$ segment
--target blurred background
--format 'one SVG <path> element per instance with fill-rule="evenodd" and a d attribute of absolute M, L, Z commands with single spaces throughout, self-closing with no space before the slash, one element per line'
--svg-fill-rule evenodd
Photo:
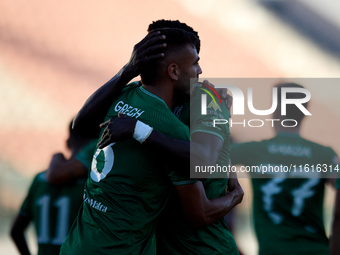
<path fill-rule="evenodd" d="M 61 0 L 57 1 L 43 0 L 0 0 L 0 197 L 0 254 L 18 254 L 9 237 L 9 228 L 22 203 L 34 175 L 47 168 L 52 154 L 60 151 L 66 153 L 67 125 L 88 97 L 98 88 L 116 74 L 129 59 L 133 46 L 145 36 L 148 25 L 154 20 L 163 19 L 179 20 L 188 24 L 198 31 L 201 41 L 200 64 L 203 70 L 202 77 L 221 78 L 264 78 L 261 94 L 254 99 L 254 105 L 260 109 L 269 109 L 271 102 L 271 85 L 278 80 L 294 78 L 312 92 L 311 111 L 313 115 L 304 124 L 302 134 L 306 138 L 333 148 L 340 155 L 340 140 L 337 132 L 340 127 L 340 109 L 338 101 L 340 74 L 340 3 L 330 0 L 301 0 L 297 1 L 263 0 L 166 0 L 123 1 L 105 0 L 92 1 L 86 0 Z M 251 197 L 248 180 L 244 178 L 241 182 L 247 192 L 244 201 L 237 209 L 236 238 L 244 254 L 256 254 L 257 246 L 251 221 Z M 269 128 L 246 130 L 231 129 L 234 140 L 239 142 L 269 138 L 275 133 Z M 326 225 L 329 232 L 334 194 L 331 189 L 327 189 L 325 204 Z M 30 246 L 35 252 L 34 233 L 29 229 Z M 246 81 L 243 88 L 251 86 Z"/>

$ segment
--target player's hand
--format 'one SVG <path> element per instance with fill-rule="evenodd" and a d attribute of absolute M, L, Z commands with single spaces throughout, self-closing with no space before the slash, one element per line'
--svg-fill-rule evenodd
<path fill-rule="evenodd" d="M 149 61 L 157 59 L 164 57 L 164 53 L 159 53 L 159 49 L 165 48 L 167 43 L 164 43 L 165 35 L 162 35 L 160 31 L 156 31 L 147 35 L 147 36 L 134 46 L 129 62 L 125 65 L 123 70 L 123 74 L 128 75 L 131 79 L 137 76 L 141 73 L 143 69 Z"/>
<path fill-rule="evenodd" d="M 65 161 L 66 159 L 63 153 L 57 153 L 52 156 L 52 160 L 50 161 L 55 162 Z"/>
<path fill-rule="evenodd" d="M 238 181 L 236 171 L 234 172 L 230 170 L 229 172 L 229 176 L 228 183 L 226 191 L 228 193 L 233 193 L 235 196 L 235 198 L 239 204 L 242 200 L 244 195 L 244 192 L 241 186 Z M 229 169 L 232 169 L 231 161 L 229 159 Z"/>
<path fill-rule="evenodd" d="M 135 127 L 137 120 L 131 117 L 124 115 L 120 113 L 119 112 L 118 117 L 114 117 L 107 121 L 101 124 L 100 123 L 100 128 L 105 128 L 100 141 L 97 145 L 99 149 L 102 149 L 114 142 L 117 142 L 126 140 L 133 137 Z"/>
<path fill-rule="evenodd" d="M 50 166 L 61 164 L 60 163 L 67 161 L 63 153 L 57 153 L 53 155 L 51 160 L 50 163 L 49 167 L 46 172 L 46 176 L 48 181 L 49 180 L 51 175 L 52 177 L 56 172 L 53 167 Z"/>
<path fill-rule="evenodd" d="M 230 111 L 232 104 L 233 98 L 232 96 L 228 94 L 228 89 L 226 88 L 215 88 L 216 92 L 218 93 L 221 98 L 225 103 L 229 111 L 229 117 L 231 117 L 231 113 Z M 215 86 L 208 81 L 209 80 L 205 80 L 203 81 L 203 85 L 205 84 L 210 86 L 214 88 Z"/>

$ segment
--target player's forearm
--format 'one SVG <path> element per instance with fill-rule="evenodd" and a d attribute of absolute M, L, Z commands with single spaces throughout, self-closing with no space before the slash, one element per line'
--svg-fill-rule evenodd
<path fill-rule="evenodd" d="M 227 214 L 238 204 L 242 201 L 243 195 L 243 190 L 239 184 L 233 186 L 233 189 L 224 196 L 217 198 L 211 199 L 209 200 L 206 195 L 204 187 L 202 182 L 198 181 L 195 183 L 184 185 L 179 185 L 175 186 L 181 202 L 184 212 L 187 217 L 189 223 L 194 227 L 203 227 L 208 225 L 219 219 L 223 218 Z"/>
<path fill-rule="evenodd" d="M 201 225 L 208 225 L 214 222 L 219 219 L 223 218 L 226 215 L 236 206 L 242 201 L 243 197 L 243 191 L 239 190 L 233 190 L 235 191 L 229 193 L 222 197 L 209 200 L 209 204 L 205 208 L 204 216 L 204 220 Z"/>
<path fill-rule="evenodd" d="M 86 168 L 80 161 L 75 158 L 72 158 L 67 160 L 55 159 L 52 160 L 46 174 L 47 181 L 53 184 L 60 184 L 65 183 L 71 180 L 78 178 L 86 177 L 87 173 L 87 169 Z"/>
<path fill-rule="evenodd" d="M 154 129 L 147 139 L 145 145 L 150 146 L 159 151 L 165 151 L 164 156 L 173 161 L 174 156 L 178 164 L 179 165 L 184 163 L 188 165 L 190 164 L 190 160 L 192 161 L 191 163 L 199 166 L 205 165 L 209 166 L 211 165 L 215 165 L 217 161 L 216 155 L 211 155 L 211 151 L 207 148 L 200 144 L 192 141 L 178 139 L 162 134 L 155 130 Z"/>
<path fill-rule="evenodd" d="M 30 251 L 29 251 L 27 243 L 25 238 L 23 234 L 23 233 L 20 234 L 16 233 L 12 233 L 11 231 L 11 236 L 15 244 L 21 255 L 31 255 Z"/>
<path fill-rule="evenodd" d="M 123 67 L 117 74 L 106 83 L 102 86 L 89 97 L 83 106 L 77 114 L 74 120 L 73 125 L 73 129 L 79 134 L 85 137 L 94 138 L 98 138 L 99 136 L 100 130 L 99 126 L 103 121 L 106 115 L 106 114 L 114 100 L 117 98 L 121 91 L 130 80 L 134 78 L 131 74 L 125 71 Z"/>
<path fill-rule="evenodd" d="M 50 166 L 46 174 L 46 178 L 49 183 L 54 184 L 60 184 L 65 183 L 71 180 L 72 178 L 68 170 L 60 166 L 54 165 L 50 165 Z"/>
<path fill-rule="evenodd" d="M 114 117 L 100 126 L 105 129 L 97 148 L 103 149 L 111 143 L 116 142 L 123 141 L 132 137 L 144 145 L 158 152 L 162 152 L 161 155 L 165 160 L 172 162 L 173 166 L 181 167 L 184 165 L 189 166 L 191 160 L 193 160 L 192 165 L 208 166 L 215 165 L 223 144 L 219 137 L 210 135 L 206 138 L 206 134 L 196 135 L 197 140 L 197 136 L 202 140 L 192 141 L 177 139 L 160 133 L 144 123 L 133 118 L 119 113 L 119 117 Z M 172 160 L 176 157 L 176 161 Z"/>
<path fill-rule="evenodd" d="M 30 219 L 19 214 L 16 218 L 11 229 L 11 230 L 10 234 L 14 242 L 20 253 L 20 254 L 25 255 L 29 255 L 31 254 L 28 248 L 28 246 L 24 235 L 24 231 L 27 227 L 30 221 Z"/>
<path fill-rule="evenodd" d="M 162 155 L 168 160 L 174 162 L 173 158 L 176 158 L 176 163 L 182 166 L 183 163 L 189 165 L 190 161 L 190 141 L 178 139 L 162 134 L 154 129 L 146 141 L 145 146 L 151 146 L 154 150 L 163 152 Z"/>

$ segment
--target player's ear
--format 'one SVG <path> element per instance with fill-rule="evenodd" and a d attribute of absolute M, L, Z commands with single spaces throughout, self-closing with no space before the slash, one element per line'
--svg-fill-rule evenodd
<path fill-rule="evenodd" d="M 167 69 L 169 77 L 172 79 L 177 81 L 179 79 L 179 75 L 180 73 L 178 65 L 176 63 L 172 63 L 168 65 L 168 69 Z"/>

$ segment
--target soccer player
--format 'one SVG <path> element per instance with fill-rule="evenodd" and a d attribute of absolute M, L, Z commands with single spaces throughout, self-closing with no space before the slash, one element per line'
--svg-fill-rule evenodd
<path fill-rule="evenodd" d="M 78 225 L 63 246 L 62 251 L 72 251 L 72 254 L 76 254 L 81 249 L 87 252 L 105 252 L 103 246 L 108 253 L 118 251 L 122 254 L 133 251 L 137 254 L 144 253 L 152 253 L 152 248 L 151 239 L 157 217 L 160 211 L 159 205 L 153 203 L 153 208 L 148 208 L 149 214 L 142 217 L 145 213 L 142 207 L 138 208 L 139 215 L 134 214 L 133 209 L 129 214 L 126 210 L 136 196 L 139 202 L 142 198 L 146 201 L 141 205 L 146 206 L 152 197 L 164 196 L 167 181 L 164 179 L 154 179 L 158 187 L 157 190 L 147 189 L 154 192 L 148 196 L 140 197 L 139 193 L 131 193 L 135 188 L 142 189 L 147 184 L 143 178 L 143 173 L 148 166 L 164 158 L 163 156 L 158 154 L 155 159 L 155 150 L 152 154 L 148 153 L 149 147 L 140 148 L 138 144 L 131 139 L 123 143 L 116 143 L 102 149 L 98 149 L 95 155 L 95 163 L 93 163 L 90 177 L 87 183 L 90 187 L 87 189 L 87 193 L 95 191 L 104 192 L 98 187 L 106 185 L 114 192 L 110 198 L 118 208 L 116 207 L 111 218 L 111 223 L 107 217 L 106 220 L 110 223 L 110 227 L 112 223 L 114 228 L 109 234 L 105 224 L 95 226 L 92 224 L 88 227 L 97 229 L 107 234 L 101 234 L 100 242 L 83 243 L 76 240 L 77 236 L 89 235 L 94 232 L 88 229 L 87 225 L 88 217 L 84 215 L 90 210 L 92 215 L 97 214 L 91 207 L 98 206 L 97 210 L 105 210 L 104 213 L 108 211 L 102 201 L 98 203 L 95 199 L 86 194 L 83 213 L 82 217 L 78 217 Z M 130 85 L 124 90 L 122 95 L 113 103 L 110 111 L 105 119 L 109 119 L 121 111 L 129 115 L 135 115 L 140 120 L 156 124 L 156 129 L 169 128 L 168 133 L 176 131 L 184 125 L 171 113 L 170 108 L 164 108 L 164 103 L 144 88 L 145 87 L 163 97 L 167 103 L 172 97 L 170 88 L 166 87 L 167 93 L 160 93 L 149 87 L 147 82 L 149 75 L 154 75 L 158 73 L 148 71 L 142 73 L 143 88 L 136 84 Z M 195 180 L 184 179 L 172 171 L 170 175 L 172 182 L 183 186 L 187 186 L 185 190 L 180 191 L 184 200 L 190 202 L 192 206 L 190 212 L 193 216 L 192 219 L 193 224 L 210 224 L 223 216 L 235 206 L 242 198 L 243 194 L 242 190 L 238 184 L 237 180 L 230 181 L 228 192 L 225 196 L 225 186 L 224 184 L 222 196 L 211 200 L 208 199 L 204 191 L 203 185 Z M 180 68 L 170 62 L 170 65 L 166 64 L 165 67 L 166 79 L 163 78 L 160 84 L 170 78 L 172 84 L 182 82 L 187 84 L 179 87 L 175 94 L 181 98 L 188 98 L 190 89 L 189 83 L 190 73 L 195 74 L 190 71 L 195 66 L 199 66 L 197 54 L 195 59 L 189 54 L 183 55 L 183 61 L 187 61 L 188 65 Z M 75 121 L 75 129 L 86 129 L 86 124 L 92 125 L 91 113 L 94 113 L 97 103 L 99 108 L 109 100 L 116 88 L 112 88 L 112 82 L 110 85 L 106 84 L 91 96 L 79 113 Z M 124 102 L 128 102 L 134 97 L 125 97 L 124 94 L 129 91 L 133 92 L 137 90 L 139 97 L 145 94 L 150 96 L 142 98 L 144 102 L 141 109 Z M 133 164 L 136 158 L 130 156 L 124 165 L 128 169 L 120 170 L 122 167 L 122 160 L 128 156 L 124 149 L 124 143 L 129 147 L 130 155 L 143 153 L 146 157 L 138 160 L 143 162 L 142 168 L 140 162 Z M 135 138 L 141 142 L 145 140 L 151 131 L 150 127 L 146 126 L 143 123 L 139 122 L 141 129 L 135 134 Z M 114 158 L 116 165 L 116 158 L 119 164 L 111 169 L 106 167 L 106 162 L 112 162 L 110 158 L 113 153 L 109 148 L 117 148 L 118 156 Z M 127 71 L 125 67 L 118 76 L 114 77 L 117 83 L 127 77 L 124 73 Z M 158 166 L 155 170 L 148 173 L 164 176 L 164 171 Z M 119 239 L 126 230 L 129 230 L 130 235 L 128 240 Z M 99 199 L 104 199 L 105 203 L 111 203 L 103 194 Z M 161 126 L 157 123 L 156 117 L 163 119 Z M 134 238 L 135 242 L 129 242 L 130 237 L 131 238 L 138 233 L 140 234 Z M 180 33 L 184 32 L 182 29 L 168 29 Z M 169 111 L 168 120 L 161 117 Z M 170 106 L 181 103 L 175 99 L 175 104 L 166 104 Z M 103 161 L 103 155 L 105 158 L 105 163 L 98 164 L 99 160 Z M 199 67 L 196 72 L 196 77 L 201 72 Z M 223 141 L 218 141 L 222 150 L 223 145 Z M 90 130 L 96 132 L 96 127 L 92 126 Z M 189 129 L 185 126 L 179 133 Z M 216 153 L 213 158 L 217 159 L 220 154 Z M 152 119 L 145 113 L 152 113 Z M 140 174 L 127 174 L 137 171 Z M 103 180 L 107 180 L 110 175 L 113 177 L 103 183 Z M 123 192 L 125 193 L 124 200 L 122 195 L 118 195 Z M 167 40 L 167 48 L 171 49 Z M 175 53 L 180 53 L 178 47 Z M 194 200 L 187 200 L 190 196 Z M 163 33 L 168 30 L 167 28 L 161 32 Z M 154 209 L 151 214 L 150 216 L 150 209 Z M 162 189 L 158 186 L 160 181 Z M 235 243 L 230 243 L 231 248 Z M 101 194 L 93 194 L 97 197 Z M 97 238 L 91 234 L 91 238 Z M 165 51 L 165 58 L 168 56 Z M 124 224 L 117 224 L 123 221 Z M 191 37 L 192 33 L 187 33 Z M 177 34 L 176 38 L 181 38 Z M 140 100 L 135 101 L 135 105 Z M 119 153 L 119 151 L 124 151 L 124 153 Z M 145 45 L 145 41 L 141 45 Z M 84 114 L 87 118 L 83 118 Z M 224 141 L 228 142 L 228 138 Z M 97 168 L 101 165 L 101 169 Z"/>
<path fill-rule="evenodd" d="M 255 230 L 259 245 L 259 254 L 329 254 L 329 242 L 324 230 L 323 213 L 324 185 L 330 180 L 329 167 L 335 168 L 337 156 L 332 149 L 305 139 L 300 136 L 300 129 L 304 114 L 294 105 L 287 105 L 287 111 L 285 116 L 281 116 L 281 88 L 304 88 L 296 83 L 285 83 L 275 86 L 278 90 L 278 107 L 274 114 L 273 119 L 280 120 L 274 122 L 276 136 L 271 139 L 258 142 L 249 142 L 235 145 L 231 147 L 231 158 L 234 165 L 240 164 L 251 167 L 255 166 L 259 167 L 259 172 L 250 172 L 253 191 L 253 217 Z M 297 121 L 296 127 L 285 127 L 280 124 L 283 119 L 292 119 Z M 287 93 L 287 97 L 296 99 L 301 98 L 301 93 Z M 293 166 L 290 171 L 286 171 L 291 165 Z M 309 167 L 309 171 L 305 171 L 305 167 Z M 307 108 L 307 102 L 302 105 Z M 288 125 L 294 126 L 294 122 Z M 282 167 L 287 167 L 284 171 Z"/>
<path fill-rule="evenodd" d="M 62 185 L 58 185 L 50 184 L 46 178 L 46 170 L 35 176 L 24 202 L 21 207 L 20 211 L 15 220 L 11 230 L 11 236 L 21 254 L 30 254 L 30 252 L 25 239 L 24 232 L 30 222 L 34 222 L 37 238 L 39 255 L 50 254 L 59 254 L 60 248 L 66 237 L 70 227 L 77 215 L 80 205 L 81 205 L 85 179 L 75 179 Z M 81 137 L 73 132 L 71 126 L 71 122 L 69 130 L 70 134 L 66 144 L 72 153 L 71 158 L 76 157 L 82 158 L 82 149 L 89 145 L 89 139 Z M 65 158 L 63 154 L 59 153 L 53 156 L 52 161 L 59 157 Z"/>

